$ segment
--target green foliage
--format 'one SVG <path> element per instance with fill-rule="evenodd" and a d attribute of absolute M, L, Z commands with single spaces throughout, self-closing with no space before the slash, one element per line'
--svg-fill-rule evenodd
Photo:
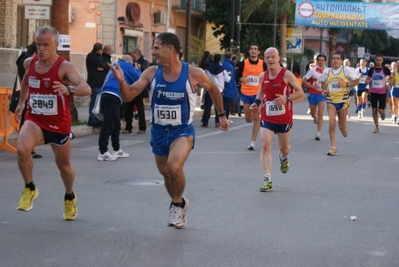
<path fill-rule="evenodd" d="M 206 45 L 207 41 L 206 39 L 200 36 L 200 31 L 199 33 L 198 31 L 197 36 L 191 35 L 190 38 L 190 57 L 191 61 L 199 63 L 197 62 L 200 60 L 203 53 L 206 49 Z"/>
<path fill-rule="evenodd" d="M 206 15 L 207 21 L 215 24 L 215 27 L 212 28 L 213 32 L 213 35 L 217 38 L 224 34 L 224 35 L 220 40 L 220 44 L 221 50 L 230 48 L 230 36 L 231 14 L 231 0 L 205 0 L 206 6 Z"/>
<path fill-rule="evenodd" d="M 352 45 L 356 45 L 365 47 L 373 54 L 380 53 L 385 50 L 389 48 L 391 45 L 391 40 L 392 40 L 388 35 L 388 33 L 384 30 L 356 30 L 352 36 L 350 44 Z"/>

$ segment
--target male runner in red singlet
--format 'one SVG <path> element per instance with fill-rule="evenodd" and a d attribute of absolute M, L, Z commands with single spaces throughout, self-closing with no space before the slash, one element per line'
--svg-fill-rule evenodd
<path fill-rule="evenodd" d="M 19 123 L 26 101 L 28 106 L 25 117 L 25 121 L 20 130 L 17 144 L 18 166 L 23 177 L 25 184 L 18 206 L 18 210 L 29 211 L 33 208 L 32 202 L 39 196 L 39 192 L 33 181 L 33 161 L 30 153 L 36 145 L 41 143 L 50 144 L 55 156 L 55 160 L 65 187 L 64 208 L 64 220 L 74 220 L 77 215 L 76 201 L 77 197 L 73 190 L 73 185 L 75 174 L 70 162 L 71 150 L 71 144 L 69 137 L 71 126 L 71 119 L 69 106 L 71 98 L 74 94 L 78 96 L 90 95 L 91 90 L 74 65 L 56 54 L 59 36 L 58 31 L 50 26 L 44 26 L 37 29 L 35 36 L 37 48 L 37 55 L 24 61 L 25 74 L 22 80 L 20 99 L 15 114 L 15 119 Z"/>
<path fill-rule="evenodd" d="M 303 97 L 304 93 L 295 75 L 290 71 L 280 66 L 280 58 L 278 50 L 273 47 L 269 47 L 264 54 L 264 59 L 267 65 L 267 70 L 260 75 L 260 86 L 254 102 L 250 107 L 253 113 L 257 114 L 260 105 L 262 104 L 261 113 L 260 133 L 262 146 L 260 158 L 264 181 L 260 188 L 260 192 L 266 192 L 272 190 L 271 172 L 272 168 L 272 158 L 271 154 L 274 135 L 277 134 L 278 138 L 279 150 L 280 169 L 282 173 L 287 173 L 289 169 L 289 165 L 287 156 L 290 151 L 290 137 L 293 120 L 293 103 L 292 101 Z"/>

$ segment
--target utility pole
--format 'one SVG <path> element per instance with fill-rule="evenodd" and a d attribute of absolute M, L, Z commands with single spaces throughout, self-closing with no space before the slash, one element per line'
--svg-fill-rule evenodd
<path fill-rule="evenodd" d="M 237 54 L 239 54 L 241 50 L 240 42 L 241 26 L 240 22 L 241 16 L 241 0 L 238 0 L 238 8 L 237 25 Z"/>
<path fill-rule="evenodd" d="M 276 47 L 276 42 L 277 28 L 276 30 L 277 26 L 277 0 L 274 0 L 274 16 L 273 33 L 273 47 Z M 282 43 L 281 45 L 283 45 Z"/>
<path fill-rule="evenodd" d="M 186 0 L 186 35 L 185 46 L 186 44 L 185 51 L 185 61 L 188 62 L 189 62 L 189 47 L 190 35 L 191 29 L 190 31 L 191 25 L 191 0 Z"/>
<path fill-rule="evenodd" d="M 235 47 L 234 43 L 235 39 L 234 32 L 235 34 L 235 2 L 237 1 L 233 0 L 231 2 L 231 14 L 230 31 L 230 52 L 234 53 Z"/>

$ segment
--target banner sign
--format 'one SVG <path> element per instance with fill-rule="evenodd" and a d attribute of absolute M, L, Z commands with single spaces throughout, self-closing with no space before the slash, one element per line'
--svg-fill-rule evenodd
<path fill-rule="evenodd" d="M 392 30 L 399 29 L 399 4 L 375 3 L 351 2 L 319 1 L 306 1 L 296 0 L 295 23 L 298 26 L 303 26 L 329 28 L 371 29 L 378 30 Z"/>

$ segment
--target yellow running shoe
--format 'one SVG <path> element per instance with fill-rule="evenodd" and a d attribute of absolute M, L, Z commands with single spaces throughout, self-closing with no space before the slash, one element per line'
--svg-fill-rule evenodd
<path fill-rule="evenodd" d="M 77 196 L 74 192 L 75 198 L 71 200 L 64 200 L 64 212 L 63 216 L 65 220 L 70 221 L 74 220 L 77 216 L 78 212 L 77 206 L 76 208 Z"/>
<path fill-rule="evenodd" d="M 287 156 L 284 160 L 281 159 L 282 155 L 282 153 L 279 153 L 280 167 L 281 172 L 283 173 L 287 173 L 289 169 L 289 164 Z"/>
<path fill-rule="evenodd" d="M 39 195 L 39 192 L 37 186 L 34 191 L 30 189 L 25 187 L 22 192 L 18 205 L 18 210 L 26 211 L 30 211 L 33 207 L 33 201 L 37 199 Z"/>

